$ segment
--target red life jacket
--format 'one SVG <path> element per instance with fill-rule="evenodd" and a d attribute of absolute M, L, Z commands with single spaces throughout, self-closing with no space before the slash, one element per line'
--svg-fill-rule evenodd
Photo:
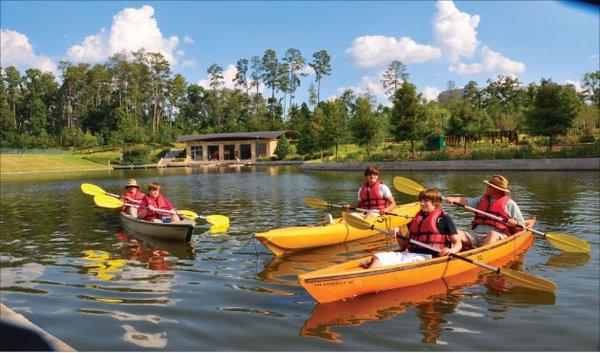
<path fill-rule="evenodd" d="M 440 233 L 436 225 L 437 219 L 443 214 L 443 210 L 441 208 L 437 208 L 432 212 L 425 214 L 422 212 L 418 212 L 410 223 L 409 226 L 410 238 L 429 245 L 436 249 L 443 249 L 450 243 L 448 236 Z M 427 252 L 427 250 L 411 243 L 408 248 L 409 251 L 416 252 Z"/>
<path fill-rule="evenodd" d="M 165 196 L 159 194 L 157 198 L 155 199 L 147 195 L 144 198 L 144 203 L 148 206 L 152 206 L 156 208 L 169 210 L 173 209 L 171 204 Z M 165 216 L 170 216 L 172 213 L 162 212 L 158 212 L 147 210 L 146 216 L 143 218 L 146 220 L 151 220 L 155 218 L 159 218 L 164 215 Z"/>
<path fill-rule="evenodd" d="M 370 209 L 374 209 L 385 210 L 387 203 L 387 199 L 380 193 L 379 186 L 384 183 L 377 181 L 371 187 L 366 183 L 362 185 L 359 192 L 360 202 L 360 208 Z"/>
<path fill-rule="evenodd" d="M 510 198 L 507 194 L 491 202 L 492 198 L 488 195 L 484 195 L 481 199 L 476 208 L 487 213 L 495 215 L 506 220 L 510 218 L 510 215 L 506 212 L 505 207 Z M 483 215 L 476 214 L 475 218 L 472 223 L 472 230 L 478 225 L 486 224 L 494 227 L 507 235 L 512 234 L 510 227 L 504 223 L 487 217 Z"/>
<path fill-rule="evenodd" d="M 128 191 L 126 191 L 121 197 L 120 199 L 126 203 L 134 204 L 139 205 L 139 202 L 137 203 L 129 201 L 132 199 L 138 201 L 142 201 L 146 195 L 142 192 L 138 191 L 135 195 Z M 130 206 L 123 206 L 121 210 L 121 212 L 128 212 L 130 208 Z"/>

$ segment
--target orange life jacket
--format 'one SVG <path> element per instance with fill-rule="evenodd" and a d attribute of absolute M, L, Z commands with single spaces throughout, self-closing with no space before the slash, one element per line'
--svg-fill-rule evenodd
<path fill-rule="evenodd" d="M 436 249 L 443 249 L 450 243 L 448 236 L 440 233 L 436 224 L 438 218 L 443 214 L 443 210 L 441 208 L 437 208 L 432 212 L 425 214 L 421 211 L 417 213 L 409 225 L 410 238 L 429 245 Z M 410 252 L 427 252 L 427 250 L 417 245 L 410 243 L 408 249 Z"/>
<path fill-rule="evenodd" d="M 387 201 L 380 192 L 379 188 L 380 184 L 384 184 L 378 181 L 371 186 L 366 183 L 362 185 L 359 192 L 360 204 L 360 208 L 370 209 L 374 209 L 385 210 L 387 203 Z"/>
<path fill-rule="evenodd" d="M 507 220 L 511 217 L 506 211 L 505 207 L 511 197 L 505 195 L 495 200 L 494 200 L 488 195 L 484 195 L 481 199 L 476 208 L 487 213 L 492 214 Z M 483 215 L 477 214 L 476 215 L 472 223 L 472 230 L 478 225 L 486 224 L 494 227 L 507 235 L 512 234 L 511 228 L 504 223 L 487 217 Z"/>

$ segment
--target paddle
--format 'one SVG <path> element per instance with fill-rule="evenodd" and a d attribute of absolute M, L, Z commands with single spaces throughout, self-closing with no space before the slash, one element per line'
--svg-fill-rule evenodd
<path fill-rule="evenodd" d="M 543 235 L 553 246 L 566 252 L 583 253 L 588 253 L 590 250 L 590 244 L 585 241 L 573 236 L 563 233 L 545 233 L 519 224 L 518 226 L 523 229 L 527 230 L 539 235 Z M 395 188 L 399 191 L 411 195 L 418 195 L 424 188 L 423 186 L 407 178 L 396 176 L 393 181 Z M 506 224 L 508 223 L 502 218 L 469 206 L 451 202 L 444 198 L 444 200 L 454 205 L 462 207 L 468 210 L 502 222 Z"/>
<path fill-rule="evenodd" d="M 225 216 L 221 215 L 217 215 L 199 216 L 196 212 L 188 210 L 173 210 L 155 209 L 160 212 L 177 213 L 181 214 L 183 217 L 191 219 L 201 218 L 206 220 L 209 223 L 220 228 L 229 226 L 229 218 Z M 119 199 L 108 195 L 98 194 L 94 196 L 94 201 L 98 206 L 106 208 L 119 208 L 125 206 L 136 207 L 140 206 L 126 203 Z"/>
<path fill-rule="evenodd" d="M 550 292 L 554 292 L 556 289 L 556 285 L 552 282 L 521 271 L 499 268 L 475 261 L 466 257 L 455 254 L 449 254 L 449 256 L 462 260 L 487 269 L 499 274 L 505 275 L 512 280 L 514 285 L 528 288 Z M 388 233 L 385 229 L 376 227 L 376 226 L 360 218 L 348 213 L 343 213 L 344 218 L 349 225 L 355 228 L 376 230 L 384 233 Z M 426 244 L 398 234 L 397 237 L 423 248 L 439 253 L 440 251 Z"/>
<path fill-rule="evenodd" d="M 344 208 L 344 206 L 336 204 L 331 204 L 326 201 L 309 197 L 305 197 L 304 200 L 307 205 L 312 208 L 324 208 L 328 207 L 339 208 Z M 373 210 L 369 210 L 361 208 L 350 207 L 349 209 L 364 212 L 377 212 L 381 213 L 380 211 L 375 209 Z M 413 217 L 406 215 L 393 213 L 389 212 L 385 212 L 385 214 L 401 217 L 412 219 Z"/>

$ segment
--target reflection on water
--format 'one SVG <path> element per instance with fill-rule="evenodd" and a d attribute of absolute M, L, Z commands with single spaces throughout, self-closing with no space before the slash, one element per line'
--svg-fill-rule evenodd
<path fill-rule="evenodd" d="M 396 242 L 383 236 L 274 258 L 254 237 L 255 232 L 286 226 L 317 224 L 327 211 L 339 217 L 339 210 L 317 210 L 306 207 L 303 198 L 309 195 L 335 203 L 353 202 L 358 186 L 364 179 L 361 171 L 341 172 L 300 171 L 295 167 L 266 167 L 229 168 L 199 167 L 40 175 L 0 180 L 0 300 L 81 351 L 132 351 L 136 350 L 197 351 L 279 350 L 284 351 L 428 351 L 441 349 L 457 351 L 494 350 L 596 350 L 600 343 L 597 327 L 600 304 L 598 242 L 600 222 L 597 206 L 600 194 L 598 173 L 522 172 L 506 173 L 513 194 L 526 216 L 538 215 L 536 228 L 544 232 L 565 232 L 591 242 L 593 251 L 588 255 L 564 254 L 550 245 L 540 236 L 521 260 L 506 265 L 554 281 L 559 286 L 555 296 L 512 288 L 503 276 L 470 274 L 464 280 L 448 279 L 418 287 L 382 292 L 338 303 L 318 305 L 297 282 L 298 274 L 397 247 Z M 224 214 L 232 220 L 228 230 L 211 229 L 205 224 L 196 229 L 191 243 L 164 242 L 143 235 L 122 233 L 117 212 L 95 206 L 88 195 L 80 193 L 81 182 L 93 183 L 110 192 L 121 193 L 128 178 L 134 178 L 142 185 L 158 179 L 174 206 L 204 214 Z M 384 172 L 381 178 L 390 186 L 395 175 L 405 176 L 424 184 L 438 187 L 446 194 L 479 195 L 490 172 L 424 173 Z M 460 208 L 445 207 L 459 226 L 468 227 L 473 215 Z M 413 202 L 415 197 L 392 192 L 399 203 Z"/>
<path fill-rule="evenodd" d="M 312 336 L 336 342 L 343 342 L 341 334 L 333 331 L 333 327 L 340 326 L 360 326 L 368 322 L 375 321 L 389 320 L 406 313 L 407 309 L 414 307 L 420 321 L 419 330 L 422 335 L 421 343 L 438 343 L 439 336 L 446 330 L 465 331 L 452 326 L 444 317 L 448 314 L 456 313 L 459 305 L 468 296 L 462 293 L 463 288 L 475 283 L 486 286 L 488 292 L 487 301 L 490 305 L 497 306 L 497 301 L 502 303 L 501 309 L 494 308 L 497 317 L 515 304 L 524 305 L 553 305 L 555 301 L 554 294 L 543 292 L 527 290 L 511 286 L 509 280 L 504 276 L 493 273 L 483 274 L 478 268 L 459 275 L 415 286 L 368 294 L 347 300 L 321 304 L 317 304 L 313 310 L 311 317 L 306 321 L 300 331 L 300 336 Z M 493 262 L 491 266 L 518 269 L 523 257 L 521 254 L 515 261 L 506 258 Z M 479 317 L 484 316 L 480 314 L 466 313 L 463 307 L 459 314 Z"/>

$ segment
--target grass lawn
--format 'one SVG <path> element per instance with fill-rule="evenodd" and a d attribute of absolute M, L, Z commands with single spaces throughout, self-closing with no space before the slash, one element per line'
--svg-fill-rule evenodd
<path fill-rule="evenodd" d="M 20 172 L 48 172 L 59 171 L 103 169 L 110 169 L 107 163 L 100 164 L 84 159 L 82 155 L 72 155 L 66 154 L 62 155 L 54 154 L 2 154 L 0 157 L 0 171 L 2 174 Z"/>

